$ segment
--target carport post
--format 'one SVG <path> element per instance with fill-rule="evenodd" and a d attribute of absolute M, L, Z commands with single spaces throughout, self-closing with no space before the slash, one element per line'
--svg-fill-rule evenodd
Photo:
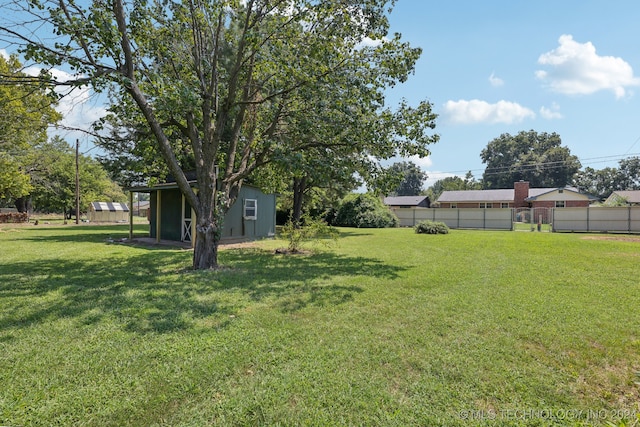
<path fill-rule="evenodd" d="M 133 240 L 133 192 L 129 190 L 129 240 Z"/>

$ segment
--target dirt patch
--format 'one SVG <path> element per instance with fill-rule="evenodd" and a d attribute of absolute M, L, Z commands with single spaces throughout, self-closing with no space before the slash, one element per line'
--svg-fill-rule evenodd
<path fill-rule="evenodd" d="M 586 236 L 582 238 L 585 240 L 604 240 L 623 241 L 636 242 L 640 243 L 640 236 L 618 235 L 604 235 L 600 236 Z"/>

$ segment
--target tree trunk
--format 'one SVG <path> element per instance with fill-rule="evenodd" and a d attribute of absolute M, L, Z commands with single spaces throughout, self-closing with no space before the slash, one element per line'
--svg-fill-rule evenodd
<path fill-rule="evenodd" d="M 306 189 L 306 176 L 301 178 L 294 178 L 293 185 L 293 210 L 291 219 L 296 228 L 301 226 L 301 222 L 302 212 L 304 193 Z"/>
<path fill-rule="evenodd" d="M 212 269 L 218 268 L 218 249 L 221 233 L 221 227 L 212 221 L 202 220 L 198 219 L 196 227 L 196 242 L 194 250 L 193 265 L 193 270 Z"/>
<path fill-rule="evenodd" d="M 14 202 L 16 208 L 19 213 L 28 213 L 31 209 L 31 196 L 24 196 L 26 197 L 21 197 L 15 200 L 15 204 Z"/>

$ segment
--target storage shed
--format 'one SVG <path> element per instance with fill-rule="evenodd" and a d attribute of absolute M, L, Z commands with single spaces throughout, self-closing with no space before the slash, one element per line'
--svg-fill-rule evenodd
<path fill-rule="evenodd" d="M 190 242 L 194 246 L 196 214 L 178 188 L 176 182 L 169 182 L 150 187 L 137 187 L 127 189 L 131 192 L 150 192 L 150 207 L 149 211 L 150 229 L 150 237 L 158 241 L 163 240 L 183 242 Z M 275 236 L 276 195 L 263 193 L 259 188 L 245 184 L 240 190 L 237 200 L 225 216 L 221 239 L 222 242 L 246 241 Z M 197 190 L 195 180 L 190 183 Z"/>
<path fill-rule="evenodd" d="M 90 222 L 127 222 L 129 217 L 129 209 L 126 203 L 108 202 L 91 202 L 89 209 L 89 213 L 88 218 Z"/>

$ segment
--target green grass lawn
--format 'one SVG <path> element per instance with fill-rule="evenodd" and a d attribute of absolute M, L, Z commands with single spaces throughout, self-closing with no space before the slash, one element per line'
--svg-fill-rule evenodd
<path fill-rule="evenodd" d="M 220 257 L 225 268 L 216 272 L 190 272 L 191 251 L 130 246 L 108 242 L 126 236 L 129 226 L 2 227 L 0 231 L 0 425 L 157 426 L 250 425 L 485 426 L 607 425 L 625 420 L 636 426 L 640 397 L 640 241 L 616 240 L 611 236 L 452 230 L 448 235 L 417 235 L 410 229 L 344 229 L 336 245 L 305 255 L 274 255 L 273 248 L 287 246 L 283 241 L 263 241 L 253 248 L 221 250 Z M 136 233 L 144 233 L 144 225 L 136 225 Z"/>

